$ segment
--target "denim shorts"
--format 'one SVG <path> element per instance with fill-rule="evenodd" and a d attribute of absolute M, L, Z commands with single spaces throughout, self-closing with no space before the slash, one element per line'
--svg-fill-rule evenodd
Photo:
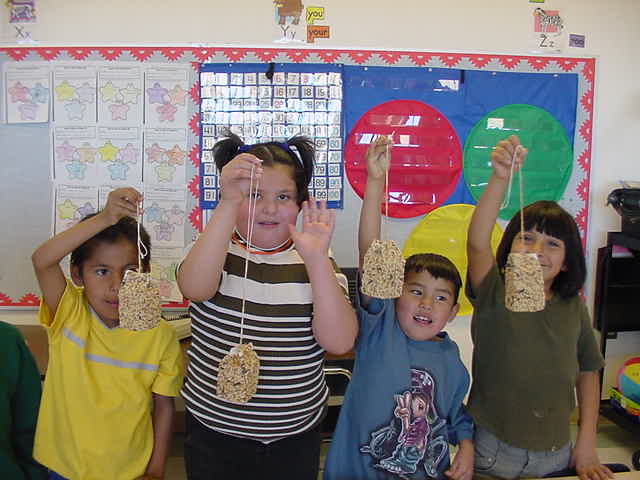
<path fill-rule="evenodd" d="M 502 442 L 495 435 L 477 425 L 474 436 L 475 452 L 475 472 L 480 475 L 508 479 L 513 479 L 523 477 L 541 477 L 554 472 L 568 468 L 571 455 L 571 446 L 570 442 L 558 449 L 546 451 L 537 451 L 518 448 Z"/>

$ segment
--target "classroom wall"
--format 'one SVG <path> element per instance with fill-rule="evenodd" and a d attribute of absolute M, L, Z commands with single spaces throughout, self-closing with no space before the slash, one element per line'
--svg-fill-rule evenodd
<path fill-rule="evenodd" d="M 547 0 L 541 7 L 552 10 L 559 9 L 567 32 L 586 35 L 585 48 L 565 48 L 563 56 L 597 56 L 590 226 L 587 245 L 589 270 L 587 297 L 591 308 L 596 250 L 605 244 L 607 231 L 619 231 L 620 219 L 612 208 L 605 205 L 606 196 L 622 178 L 640 180 L 636 142 L 640 132 L 640 63 L 637 47 L 640 43 L 640 3 L 636 0 L 610 0 L 606 3 L 594 0 Z M 50 1 L 38 0 L 37 5 L 38 22 L 28 29 L 40 45 L 104 45 L 187 44 L 191 45 L 288 46 L 274 41 L 282 37 L 275 23 L 273 0 L 222 2 L 207 0 L 184 0 L 180 2 L 156 2 L 137 0 L 113 0 L 106 2 L 79 0 Z M 319 0 L 305 3 L 325 7 L 326 22 L 331 27 L 331 39 L 315 40 L 319 48 L 415 49 L 419 50 L 529 54 L 533 51 L 531 10 L 537 5 L 525 0 L 459 0 L 452 2 L 409 0 L 386 3 L 360 0 Z M 333 247 L 341 266 L 356 265 L 355 232 L 360 201 L 350 187 L 345 186 L 345 210 L 339 213 Z M 608 343 L 607 368 L 612 371 L 630 354 L 640 352 L 640 333 L 627 333 Z M 460 344 L 466 363 L 470 364 L 471 344 L 468 334 L 469 318 L 462 317 L 455 320 L 449 331 Z M 401 244 L 419 219 L 393 221 L 392 237 Z M 35 321 L 34 312 L 0 312 L 0 320 L 27 323 Z M 14 42 L 14 29 L 3 18 L 0 27 L 0 42 Z M 305 47 L 309 45 L 296 43 L 290 46 Z M 607 384 L 611 383 L 612 375 L 607 375 Z"/>

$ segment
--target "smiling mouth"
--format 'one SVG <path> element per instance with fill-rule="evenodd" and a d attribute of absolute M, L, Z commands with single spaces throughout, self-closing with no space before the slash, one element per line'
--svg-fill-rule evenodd
<path fill-rule="evenodd" d="M 413 318 L 417 323 L 424 325 L 431 325 L 433 322 L 434 321 L 425 316 L 419 315 L 414 315 Z"/>

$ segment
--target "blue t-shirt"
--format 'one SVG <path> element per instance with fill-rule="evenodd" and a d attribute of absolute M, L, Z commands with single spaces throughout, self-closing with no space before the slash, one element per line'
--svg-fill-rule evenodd
<path fill-rule="evenodd" d="M 462 403 L 469 386 L 469 374 L 460 359 L 457 345 L 443 331 L 439 335 L 441 341 L 415 341 L 406 336 L 395 319 L 395 300 L 372 299 L 366 309 L 357 304 L 360 331 L 356 351 L 356 360 L 352 378 L 346 393 L 324 470 L 324 480 L 346 480 L 407 478 L 414 479 L 445 478 L 444 472 L 450 466 L 449 443 L 458 444 L 462 439 L 473 438 L 473 424 Z"/>

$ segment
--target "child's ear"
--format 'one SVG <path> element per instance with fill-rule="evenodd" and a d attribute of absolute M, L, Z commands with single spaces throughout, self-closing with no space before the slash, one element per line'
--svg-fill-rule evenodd
<path fill-rule="evenodd" d="M 75 265 L 72 265 L 70 269 L 71 276 L 73 283 L 77 286 L 84 286 L 83 278 L 82 277 L 81 268 Z"/>
<path fill-rule="evenodd" d="M 457 315 L 461 304 L 457 303 L 451 307 L 450 317 L 448 321 L 449 322 L 451 322 Z"/>

